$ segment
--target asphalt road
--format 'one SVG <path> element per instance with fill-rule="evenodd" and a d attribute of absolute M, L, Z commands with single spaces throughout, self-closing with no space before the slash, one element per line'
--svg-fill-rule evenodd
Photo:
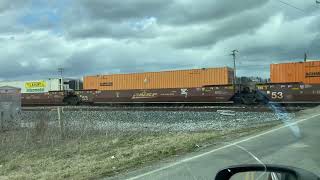
<path fill-rule="evenodd" d="M 166 163 L 162 163 L 158 165 L 141 169 L 121 176 L 116 177 L 116 179 L 124 179 L 155 180 L 172 179 L 176 180 L 195 179 L 199 180 L 206 179 L 213 179 L 218 170 L 227 166 L 232 165 L 246 163 L 260 163 L 252 156 L 254 156 L 264 163 L 287 165 L 303 168 L 313 172 L 320 176 L 320 113 L 318 116 L 316 112 L 303 117 L 298 118 L 289 124 L 284 124 L 271 130 L 245 138 L 236 140 L 230 143 L 223 144 L 219 147 L 208 149 L 202 152 L 195 153 L 179 159 L 179 158 Z"/>

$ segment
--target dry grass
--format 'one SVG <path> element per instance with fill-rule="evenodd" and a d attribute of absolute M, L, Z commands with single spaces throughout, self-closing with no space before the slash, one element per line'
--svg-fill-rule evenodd
<path fill-rule="evenodd" d="M 149 133 L 130 133 L 114 136 L 98 134 L 83 138 L 66 138 L 62 140 L 53 139 L 51 144 L 49 140 L 55 137 L 47 137 L 46 134 L 50 134 L 49 129 L 44 130 L 38 126 L 47 127 L 46 123 L 40 121 L 34 129 L 29 131 L 23 130 L 17 130 L 0 134 L 1 145 L 0 154 L 0 179 L 94 179 L 102 177 L 115 175 L 126 170 L 136 168 L 171 156 L 188 152 L 195 151 L 199 147 L 217 142 L 231 136 L 237 137 L 247 135 L 273 126 L 276 124 L 270 124 L 262 126 L 258 128 L 245 129 L 223 133 L 211 131 L 201 132 L 177 133 L 159 133 L 155 134 Z M 29 137 L 25 135 L 29 133 Z"/>

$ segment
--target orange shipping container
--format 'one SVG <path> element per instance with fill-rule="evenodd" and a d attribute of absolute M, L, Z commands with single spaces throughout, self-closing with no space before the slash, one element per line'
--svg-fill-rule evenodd
<path fill-rule="evenodd" d="M 90 76 L 85 76 L 83 81 L 83 85 L 84 89 L 111 90 L 118 90 L 141 89 L 151 89 L 174 88 L 183 88 L 200 87 L 208 85 L 223 85 L 232 84 L 233 78 L 233 69 L 225 67 L 221 68 L 205 68 L 201 69 L 181 70 L 172 71 L 152 72 L 141 73 L 125 74 L 102 75 Z"/>
<path fill-rule="evenodd" d="M 272 83 L 302 82 L 308 84 L 320 84 L 320 61 L 311 61 L 307 62 L 297 62 L 291 63 L 275 64 L 271 64 L 270 69 L 270 78 Z"/>

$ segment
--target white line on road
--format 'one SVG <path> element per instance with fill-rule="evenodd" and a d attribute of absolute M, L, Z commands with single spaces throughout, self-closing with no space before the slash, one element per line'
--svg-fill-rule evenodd
<path fill-rule="evenodd" d="M 320 115 L 320 114 L 316 114 L 318 115 L 314 115 L 307 118 L 301 119 L 295 122 L 284 125 L 279 127 L 250 137 L 227 145 L 221 147 L 207 152 L 187 158 L 181 160 L 163 167 L 147 172 L 127 179 L 128 180 L 134 180 L 163 170 L 179 165 L 185 162 L 186 162 L 202 157 L 207 155 L 218 151 L 241 143 L 244 142 L 266 135 L 287 127 L 293 125 L 298 124 L 305 121 L 309 120 Z"/>

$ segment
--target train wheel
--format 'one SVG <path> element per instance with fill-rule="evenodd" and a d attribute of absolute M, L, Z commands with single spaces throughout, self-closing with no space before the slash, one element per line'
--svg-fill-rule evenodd
<path fill-rule="evenodd" d="M 80 101 L 78 97 L 76 96 L 68 96 L 70 97 L 66 97 L 64 100 L 64 102 L 65 102 L 69 105 L 73 105 L 73 106 L 81 104 L 80 103 Z"/>
<path fill-rule="evenodd" d="M 251 92 L 247 93 L 242 93 L 240 97 L 241 97 L 241 100 L 242 104 L 249 105 L 259 104 L 258 103 L 259 101 L 256 97 L 255 93 Z"/>
<path fill-rule="evenodd" d="M 262 93 L 258 91 L 255 93 L 255 96 L 257 100 L 260 104 L 268 104 L 269 103 L 269 99 Z"/>

